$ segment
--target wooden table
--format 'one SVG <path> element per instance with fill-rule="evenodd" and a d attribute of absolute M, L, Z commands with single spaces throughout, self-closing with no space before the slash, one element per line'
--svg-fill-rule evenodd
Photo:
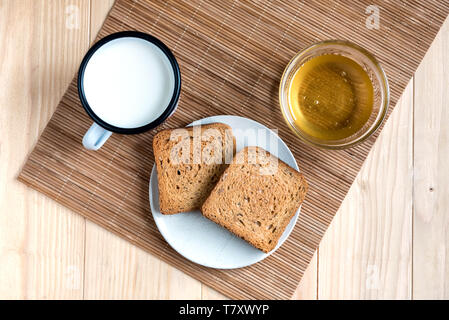
<path fill-rule="evenodd" d="M 211 299 L 224 297 L 174 268 L 108 232 L 17 181 L 16 177 L 76 71 L 84 53 L 95 36 L 114 0 L 0 0 L 0 299 Z M 359 298 L 364 299 L 392 298 L 399 299 L 449 299 L 449 23 L 448 19 L 403 95 L 323 240 L 295 295 L 299 299 Z"/>

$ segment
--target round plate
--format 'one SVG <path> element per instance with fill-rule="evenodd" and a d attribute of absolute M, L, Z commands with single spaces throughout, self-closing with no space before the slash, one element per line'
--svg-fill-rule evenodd
<path fill-rule="evenodd" d="M 172 215 L 162 215 L 159 206 L 159 196 L 156 166 L 153 166 L 150 180 L 149 195 L 152 214 L 158 228 L 165 240 L 181 255 L 195 263 L 208 267 L 222 269 L 228 269 L 239 268 L 251 265 L 262 260 L 278 249 L 287 238 L 293 229 L 299 215 L 300 209 L 296 212 L 281 237 L 276 248 L 267 254 L 257 249 L 217 224 L 202 216 L 199 210 Z M 236 139 L 236 152 L 247 146 L 258 146 L 264 148 L 293 168 L 299 171 L 294 157 L 284 142 L 271 130 L 259 123 L 249 119 L 235 116 L 215 116 L 196 121 L 190 125 L 205 124 L 219 122 L 231 126 Z M 257 132 L 257 138 L 253 138 L 248 132 Z"/>

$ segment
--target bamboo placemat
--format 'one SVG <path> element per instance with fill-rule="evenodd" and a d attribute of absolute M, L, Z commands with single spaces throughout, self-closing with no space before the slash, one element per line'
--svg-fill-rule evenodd
<path fill-rule="evenodd" d="M 284 299 L 292 296 L 323 235 L 351 185 L 376 138 L 377 134 L 360 146 L 344 151 L 329 151 L 316 149 L 302 144 L 285 125 L 278 104 L 278 86 L 284 67 L 297 51 L 317 41 L 328 39 L 347 39 L 364 47 L 374 54 L 383 65 L 390 81 L 392 108 L 396 102 L 424 55 L 449 11 L 449 1 L 376 1 L 377 8 L 369 7 L 374 1 L 326 1 L 322 0 L 298 2 L 288 1 L 179 1 L 117 0 L 98 37 L 122 30 L 138 30 L 152 34 L 164 41 L 174 52 L 180 64 L 183 82 L 180 104 L 176 114 L 159 129 L 183 126 L 197 119 L 218 114 L 230 114 L 248 117 L 279 131 L 279 135 L 287 144 L 295 156 L 310 185 L 310 190 L 295 229 L 281 248 L 264 261 L 250 267 L 234 270 L 215 270 L 202 267 L 185 260 L 164 241 L 156 227 L 149 210 L 148 183 L 153 163 L 152 142 L 153 132 L 132 136 L 113 135 L 100 151 L 94 152 L 84 150 L 80 141 L 92 122 L 79 104 L 75 81 L 73 81 L 19 176 L 20 180 L 91 220 L 232 298 L 247 298 Z M 366 27 L 366 19 L 379 8 L 379 29 Z"/>

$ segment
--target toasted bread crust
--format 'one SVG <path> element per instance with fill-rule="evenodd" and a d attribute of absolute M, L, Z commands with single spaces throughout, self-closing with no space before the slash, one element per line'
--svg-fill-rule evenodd
<path fill-rule="evenodd" d="M 194 159 L 193 151 L 195 147 L 193 143 L 194 127 L 183 128 L 182 132 L 178 129 L 168 130 L 164 130 L 155 135 L 153 142 L 153 148 L 158 177 L 159 197 L 160 211 L 164 214 L 174 214 L 199 209 L 204 201 L 227 166 L 225 162 L 225 150 L 232 153 L 231 159 L 235 152 L 235 140 L 230 126 L 220 123 L 215 123 L 201 126 L 201 138 L 197 142 L 201 149 L 199 163 L 194 162 L 199 159 Z M 207 163 L 207 152 L 210 148 L 212 155 L 214 145 L 222 148 L 223 154 L 218 156 L 221 160 L 220 164 L 214 163 Z M 185 141 L 184 146 L 190 145 L 190 150 L 187 154 L 187 158 L 181 159 L 176 158 L 174 162 L 172 158 L 175 148 Z M 208 129 L 216 129 L 219 134 L 220 140 L 216 137 L 206 137 L 206 134 L 212 132 Z M 195 130 L 199 128 L 195 126 Z"/>
<path fill-rule="evenodd" d="M 303 201 L 308 189 L 307 183 L 303 175 L 261 148 L 257 147 L 247 147 L 238 153 L 231 164 L 225 171 L 205 202 L 201 209 L 203 215 L 213 221 L 219 224 L 259 249 L 267 253 L 275 248 L 283 232 Z"/>

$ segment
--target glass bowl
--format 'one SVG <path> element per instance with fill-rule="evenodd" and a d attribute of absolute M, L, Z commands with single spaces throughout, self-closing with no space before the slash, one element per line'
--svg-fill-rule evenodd
<path fill-rule="evenodd" d="M 314 44 L 298 53 L 288 64 L 282 76 L 279 91 L 280 106 L 285 120 L 294 133 L 302 140 L 309 144 L 323 148 L 330 149 L 342 149 L 350 147 L 362 142 L 372 135 L 380 126 L 385 118 L 387 113 L 390 98 L 388 81 L 383 69 L 376 59 L 367 51 L 359 46 L 348 41 L 334 40 L 328 40 Z M 351 136 L 337 140 L 323 140 L 309 135 L 296 125 L 289 104 L 289 99 L 288 95 L 292 81 L 296 73 L 304 63 L 313 58 L 324 54 L 330 54 L 341 55 L 351 59 L 359 64 L 367 73 L 373 85 L 373 108 L 370 117 L 362 128 Z"/>

